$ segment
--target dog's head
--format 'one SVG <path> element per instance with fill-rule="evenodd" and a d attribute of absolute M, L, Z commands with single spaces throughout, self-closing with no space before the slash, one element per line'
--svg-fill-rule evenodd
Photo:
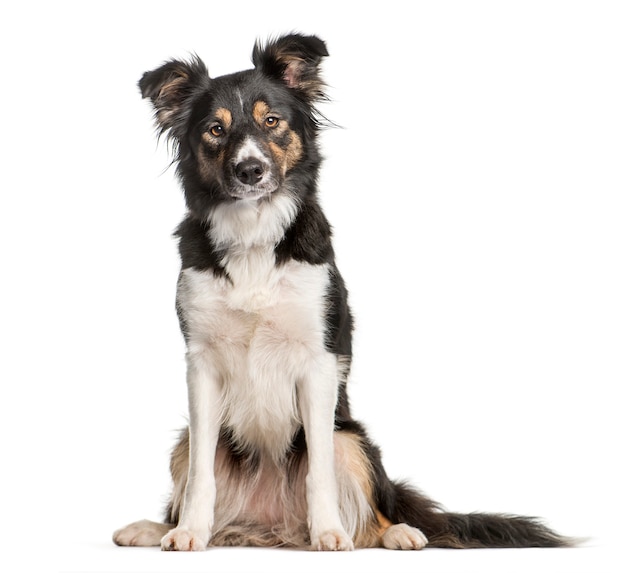
<path fill-rule="evenodd" d="M 155 70 L 144 74 L 139 84 L 143 96 L 151 99 L 158 129 L 174 143 L 179 174 L 182 178 L 189 207 L 199 215 L 212 205 L 222 201 L 260 200 L 289 187 L 289 181 L 299 176 L 299 187 L 306 188 L 302 181 L 315 176 L 320 158 L 314 141 L 320 123 L 313 103 L 324 98 L 323 83 L 319 74 L 319 65 L 323 57 L 328 55 L 325 44 L 317 37 L 292 34 L 270 42 L 263 46 L 257 43 L 252 54 L 254 69 L 210 79 L 206 66 L 197 56 L 189 61 L 172 60 Z"/>

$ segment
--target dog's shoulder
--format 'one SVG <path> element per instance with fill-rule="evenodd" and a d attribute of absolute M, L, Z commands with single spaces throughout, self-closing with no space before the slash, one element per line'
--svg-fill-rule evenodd
<path fill-rule="evenodd" d="M 332 229 L 315 196 L 308 198 L 302 203 L 297 215 L 291 225 L 286 231 L 282 239 L 277 245 L 275 249 L 276 260 L 278 264 L 282 263 L 291 259 L 301 262 L 305 262 L 314 265 L 334 263 L 334 252 L 332 242 Z"/>
<path fill-rule="evenodd" d="M 222 263 L 224 253 L 214 246 L 210 239 L 209 230 L 209 226 L 196 218 L 189 213 L 179 225 L 174 234 L 179 239 L 178 246 L 182 270 L 193 268 L 199 271 L 206 271 L 211 270 L 217 276 L 225 276 L 225 269 Z"/>

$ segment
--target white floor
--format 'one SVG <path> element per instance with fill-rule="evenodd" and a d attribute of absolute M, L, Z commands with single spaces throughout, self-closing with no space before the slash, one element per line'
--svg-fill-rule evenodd
<path fill-rule="evenodd" d="M 525 1 L 370 2 L 342 12 L 338 1 L 317 0 L 314 7 L 291 0 L 250 1 L 96 2 L 3 2 L 2 129 L 0 183 L 0 410 L 3 571 L 48 572 L 338 572 L 623 573 L 625 496 L 623 387 L 626 376 L 626 192 L 625 148 L 626 102 L 626 2 Z M 349 287 L 357 324 L 351 395 L 354 412 L 382 448 L 387 471 L 394 480 L 406 478 L 451 511 L 500 511 L 541 516 L 563 534 L 597 536 L 589 546 L 568 550 L 425 550 L 414 554 L 367 549 L 344 555 L 281 550 L 217 549 L 190 555 L 113 546 L 111 532 L 131 520 L 157 517 L 169 491 L 168 452 L 187 412 L 183 346 L 173 305 L 179 262 L 171 233 L 184 214 L 183 199 L 163 141 L 156 151 L 148 102 L 141 101 L 135 82 L 167 58 L 198 52 L 215 76 L 249 67 L 253 42 L 293 30 L 322 36 L 332 54 L 323 68 L 333 102 L 320 110 L 343 128 L 324 131 L 321 197 L 334 229 L 338 262 Z"/>
<path fill-rule="evenodd" d="M 426 549 L 419 552 L 402 552 L 379 549 L 361 550 L 349 553 L 320 553 L 279 549 L 235 548 L 214 548 L 205 552 L 189 554 L 160 552 L 157 548 L 120 548 L 103 540 L 91 543 L 87 542 L 58 547 L 55 566 L 47 560 L 29 564 L 28 571 L 93 572 L 152 572 L 156 573 L 229 572 L 282 573 L 368 572 L 471 573 L 512 573 L 521 572 L 542 573 L 620 573 L 626 570 L 626 562 L 620 547 L 593 541 L 576 549 L 460 550 Z"/>

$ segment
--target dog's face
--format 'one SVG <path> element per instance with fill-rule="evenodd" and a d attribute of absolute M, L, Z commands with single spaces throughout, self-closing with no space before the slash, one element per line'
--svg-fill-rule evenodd
<path fill-rule="evenodd" d="M 224 201 L 260 200 L 289 187 L 290 178 L 303 177 L 319 159 L 314 140 L 318 125 L 313 103 L 323 97 L 318 68 L 321 58 L 327 54 L 324 43 L 317 37 L 285 36 L 263 47 L 256 45 L 253 54 L 254 69 L 211 79 L 204 64 L 197 58 L 189 62 L 172 61 L 144 75 L 140 82 L 141 93 L 153 101 L 157 124 L 174 142 L 177 149 L 178 171 L 184 180 L 188 204 L 192 211 L 201 211 L 211 204 Z"/>
<path fill-rule="evenodd" d="M 216 79 L 209 92 L 194 105 L 192 124 L 191 141 L 200 178 L 206 184 L 217 182 L 224 193 L 236 199 L 257 199 L 274 192 L 282 186 L 286 176 L 303 158 L 303 130 L 302 121 L 285 87 L 276 85 L 254 70 Z"/>

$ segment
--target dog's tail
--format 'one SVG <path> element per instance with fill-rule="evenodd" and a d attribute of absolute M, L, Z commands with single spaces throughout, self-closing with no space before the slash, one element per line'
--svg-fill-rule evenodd
<path fill-rule="evenodd" d="M 572 541 L 554 532 L 535 518 L 512 515 L 475 513 L 465 515 L 452 513 L 443 513 L 448 522 L 445 530 L 434 535 L 429 541 L 429 545 L 435 547 L 470 548 L 489 548 L 556 547 L 566 547 L 574 545 Z"/>
<path fill-rule="evenodd" d="M 475 513 L 467 514 L 450 513 L 441 510 L 436 503 L 404 483 L 393 483 L 393 509 L 390 519 L 396 523 L 406 523 L 421 530 L 429 540 L 428 546 L 444 548 L 512 548 L 535 547 L 570 547 L 578 544 L 578 540 L 559 535 L 535 518 L 514 515 Z"/>

